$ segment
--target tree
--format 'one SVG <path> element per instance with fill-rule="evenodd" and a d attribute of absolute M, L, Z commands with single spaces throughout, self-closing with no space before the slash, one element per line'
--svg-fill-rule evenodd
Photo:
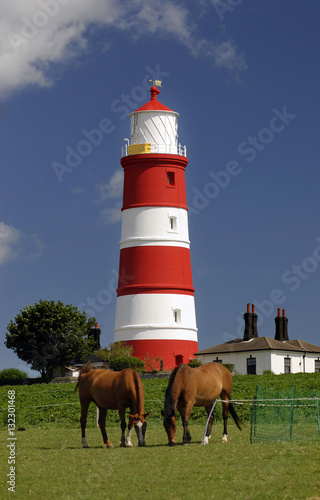
<path fill-rule="evenodd" d="M 40 302 L 26 307 L 8 324 L 5 343 L 6 347 L 13 350 L 19 358 L 31 365 L 32 369 L 40 372 L 42 378 L 51 378 L 56 369 L 70 362 L 83 362 L 85 356 L 91 353 L 93 349 L 93 342 L 90 337 L 90 325 L 95 322 L 95 318 L 87 318 L 85 312 L 81 312 L 72 305 L 65 305 L 61 302 L 47 301 L 40 300 Z"/>

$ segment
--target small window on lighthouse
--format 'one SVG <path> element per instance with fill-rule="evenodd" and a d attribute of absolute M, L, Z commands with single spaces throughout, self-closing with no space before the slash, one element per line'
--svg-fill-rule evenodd
<path fill-rule="evenodd" d="M 167 172 L 167 186 L 170 187 L 174 187 L 175 185 L 175 173 L 173 172 Z"/>
<path fill-rule="evenodd" d="M 180 309 L 176 309 L 173 311 L 174 315 L 174 322 L 177 323 L 181 323 L 181 311 Z"/>
<path fill-rule="evenodd" d="M 169 231 L 171 231 L 176 232 L 177 230 L 177 217 L 173 216 L 169 216 Z"/>

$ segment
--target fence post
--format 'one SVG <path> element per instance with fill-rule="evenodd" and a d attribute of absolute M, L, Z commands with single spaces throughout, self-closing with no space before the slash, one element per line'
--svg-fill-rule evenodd
<path fill-rule="evenodd" d="M 316 394 L 316 398 L 317 414 L 317 418 L 318 428 L 319 438 L 320 436 L 320 424 L 319 407 L 319 399 L 317 391 Z"/>
<path fill-rule="evenodd" d="M 292 438 L 292 434 L 293 422 L 294 412 L 295 394 L 295 385 L 293 388 L 293 394 L 291 406 L 291 413 L 290 430 L 290 441 Z"/>

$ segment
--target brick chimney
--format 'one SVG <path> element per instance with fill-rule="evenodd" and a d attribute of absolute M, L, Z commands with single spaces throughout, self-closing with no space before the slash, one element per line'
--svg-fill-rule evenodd
<path fill-rule="evenodd" d="M 91 325 L 90 334 L 89 334 L 92 339 L 94 340 L 95 344 L 94 348 L 95 350 L 99 350 L 101 346 L 100 344 L 100 340 L 101 330 L 98 326 L 98 322 L 96 322 L 94 328 L 91 323 Z"/>
<path fill-rule="evenodd" d="M 285 309 L 282 309 L 282 316 L 281 315 L 281 310 L 279 307 L 278 309 L 278 314 L 276 318 L 275 319 L 275 340 L 284 341 L 289 340 L 288 333 L 288 319 L 285 315 Z"/>
<path fill-rule="evenodd" d="M 252 304 L 252 312 L 250 312 L 250 303 L 248 303 L 247 306 L 247 311 L 244 315 L 245 325 L 244 335 L 243 340 L 247 341 L 253 338 L 254 338 L 258 337 L 257 326 L 257 315 L 255 312 L 255 306 L 256 305 Z"/>

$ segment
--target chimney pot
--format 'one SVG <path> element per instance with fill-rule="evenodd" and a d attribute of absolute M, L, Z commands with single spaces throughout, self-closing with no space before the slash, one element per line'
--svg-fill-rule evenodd
<path fill-rule="evenodd" d="M 247 306 L 247 313 L 250 313 L 250 303 L 248 303 Z"/>
<path fill-rule="evenodd" d="M 98 322 L 95 323 L 95 328 L 98 329 Z"/>
<path fill-rule="evenodd" d="M 281 308 L 278 308 L 278 317 L 281 316 Z"/>
<path fill-rule="evenodd" d="M 255 304 L 252 304 L 252 313 L 255 314 Z"/>
<path fill-rule="evenodd" d="M 285 317 L 285 309 L 282 309 L 282 317 Z"/>

